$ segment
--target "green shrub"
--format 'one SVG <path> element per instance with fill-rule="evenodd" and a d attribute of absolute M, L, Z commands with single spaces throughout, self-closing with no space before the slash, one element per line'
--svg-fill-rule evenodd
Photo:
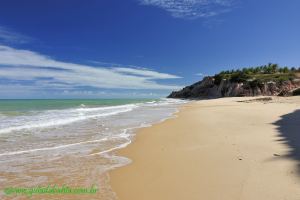
<path fill-rule="evenodd" d="M 232 73 L 230 80 L 232 82 L 236 82 L 240 83 L 245 82 L 252 77 L 242 72 L 237 72 L 233 74 Z"/>
<path fill-rule="evenodd" d="M 283 76 L 281 77 L 279 77 L 278 80 L 281 84 L 282 82 L 290 80 L 289 77 Z"/>
<path fill-rule="evenodd" d="M 220 85 L 221 82 L 223 78 L 224 77 L 220 74 L 218 74 L 214 76 L 214 84 L 219 85 Z"/>

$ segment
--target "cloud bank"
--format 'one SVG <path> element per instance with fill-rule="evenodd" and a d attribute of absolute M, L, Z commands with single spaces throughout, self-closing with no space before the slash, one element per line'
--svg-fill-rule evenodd
<path fill-rule="evenodd" d="M 170 13 L 173 17 L 178 18 L 185 18 L 189 19 L 204 18 L 215 16 L 220 14 L 226 12 L 230 11 L 232 9 L 233 3 L 234 0 L 138 0 L 140 1 L 142 5 L 153 6 L 163 9 Z"/>
<path fill-rule="evenodd" d="M 0 88 L 4 89 L 7 88 L 19 90 L 25 89 L 32 90 L 74 90 L 82 88 L 103 89 L 116 89 L 167 90 L 179 89 L 179 86 L 158 83 L 157 80 L 168 79 L 176 79 L 181 77 L 167 73 L 163 73 L 147 69 L 140 69 L 121 67 L 115 67 L 105 68 L 107 67 L 84 65 L 59 61 L 47 56 L 32 51 L 16 49 L 8 46 L 0 45 Z"/>

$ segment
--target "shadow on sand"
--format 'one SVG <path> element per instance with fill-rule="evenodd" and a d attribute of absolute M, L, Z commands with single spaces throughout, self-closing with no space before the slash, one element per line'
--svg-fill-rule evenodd
<path fill-rule="evenodd" d="M 281 119 L 275 122 L 274 125 L 278 126 L 277 129 L 279 132 L 280 139 L 278 141 L 282 142 L 287 145 L 289 146 L 290 150 L 286 157 L 297 161 L 297 172 L 299 176 L 300 174 L 300 109 L 297 110 L 291 113 L 281 116 Z"/>

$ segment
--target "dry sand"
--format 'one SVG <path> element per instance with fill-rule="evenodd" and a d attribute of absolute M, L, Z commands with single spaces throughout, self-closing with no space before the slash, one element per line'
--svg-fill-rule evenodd
<path fill-rule="evenodd" d="M 133 143 L 117 153 L 132 159 L 132 164 L 113 170 L 110 174 L 112 188 L 116 193 L 120 200 L 251 200 L 300 200 L 300 135 L 300 114 L 300 97 L 291 98 L 275 98 L 271 101 L 255 101 L 237 102 L 252 98 L 228 98 L 198 101 L 187 104 L 181 108 L 177 118 L 174 118 L 148 128 L 141 129 Z"/>

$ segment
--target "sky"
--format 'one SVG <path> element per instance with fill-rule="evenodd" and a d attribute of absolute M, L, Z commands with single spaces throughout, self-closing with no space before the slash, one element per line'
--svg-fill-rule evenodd
<path fill-rule="evenodd" d="M 155 98 L 167 96 L 171 91 L 176 90 L 200 80 L 205 76 L 215 74 L 222 70 L 232 69 L 266 64 L 270 62 L 286 66 L 300 66 L 300 0 L 294 0 L 132 0 L 28 0 L 24 1 L 14 0 L 2 0 L 0 7 L 0 98 L 127 98 Z"/>

